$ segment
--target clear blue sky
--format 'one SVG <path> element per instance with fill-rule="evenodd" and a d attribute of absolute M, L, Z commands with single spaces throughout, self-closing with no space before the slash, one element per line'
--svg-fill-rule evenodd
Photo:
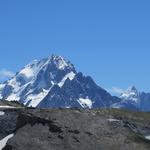
<path fill-rule="evenodd" d="M 65 56 L 68 59 L 74 64 L 78 71 L 82 71 L 86 75 L 91 75 L 100 86 L 107 88 L 117 87 L 122 88 L 126 88 L 130 85 L 135 85 L 140 90 L 150 92 L 150 0 L 1 0 L 0 3 L 0 71 L 8 70 L 14 72 L 15 72 L 34 59 L 39 59 L 51 55 L 52 53 Z"/>

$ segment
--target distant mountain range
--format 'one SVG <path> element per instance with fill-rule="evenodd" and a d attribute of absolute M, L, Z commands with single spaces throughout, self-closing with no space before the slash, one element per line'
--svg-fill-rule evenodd
<path fill-rule="evenodd" d="M 134 109 L 144 111 L 150 111 L 150 93 L 140 92 L 135 88 L 137 87 L 132 86 L 130 87 L 124 92 L 120 95 L 121 101 L 121 102 L 113 104 L 112 107 L 117 108 L 123 108 L 132 109 L 130 110 Z"/>
<path fill-rule="evenodd" d="M 75 107 L 84 108 L 95 108 L 106 107 L 123 108 L 146 111 L 150 111 L 150 93 L 138 92 L 135 87 L 130 87 L 126 92 L 122 93 L 120 97 L 116 97 L 111 95 L 104 89 L 98 86 L 93 80 L 90 76 L 84 76 L 81 72 L 77 72 L 73 64 L 64 58 L 60 56 L 51 55 L 53 56 L 40 60 L 35 60 L 31 63 L 27 65 L 18 72 L 9 80 L 0 85 L 0 99 L 11 101 L 15 100 L 20 102 L 27 106 L 31 107 L 46 108 L 56 108 L 60 107 L 65 108 Z"/>

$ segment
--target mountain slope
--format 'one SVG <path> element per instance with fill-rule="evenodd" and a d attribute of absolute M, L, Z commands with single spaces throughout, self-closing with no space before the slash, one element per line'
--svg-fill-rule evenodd
<path fill-rule="evenodd" d="M 26 108 L 24 109 L 3 109 L 4 114 L 0 116 L 0 141 L 9 135 L 13 134 L 14 135 L 6 144 L 4 150 L 55 150 L 114 150 L 149 150 L 150 144 L 149 138 L 150 132 L 150 114 L 148 113 L 127 111 L 122 110 L 108 109 L 87 110 L 83 109 L 47 109 L 49 110 L 41 109 L 30 109 Z"/>
<path fill-rule="evenodd" d="M 9 101 L 15 100 L 20 102 L 28 106 L 44 108 L 57 107 L 76 107 L 91 108 L 108 107 L 112 104 L 120 101 L 120 99 L 112 96 L 107 92 L 103 89 L 96 85 L 96 84 L 91 77 L 87 77 L 76 71 L 74 66 L 67 60 L 60 56 L 56 56 L 52 55 L 51 57 L 44 59 L 38 61 L 36 60 L 31 63 L 27 65 L 13 77 L 11 79 L 0 85 L 0 98 L 5 99 Z"/>
<path fill-rule="evenodd" d="M 63 107 L 74 107 L 93 108 L 108 107 L 112 104 L 120 101 L 120 99 L 112 96 L 103 89 L 96 85 L 92 78 L 88 76 L 86 77 L 81 73 L 77 73 L 74 79 L 72 80 L 67 79 L 63 86 L 61 88 L 57 85 L 53 86 L 50 92 L 49 93 L 38 106 L 43 108 L 52 107 L 58 107 L 56 106 Z"/>

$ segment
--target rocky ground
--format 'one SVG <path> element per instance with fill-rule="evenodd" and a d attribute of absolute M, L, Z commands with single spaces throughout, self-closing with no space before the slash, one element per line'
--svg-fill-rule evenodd
<path fill-rule="evenodd" d="M 0 115 L 0 139 L 2 139 L 8 135 L 14 133 L 14 135 L 7 143 L 4 150 L 150 150 L 150 141 L 144 137 L 150 135 L 150 113 L 144 113 L 127 111 L 123 110 L 107 109 L 91 110 L 75 109 L 53 109 L 47 110 L 28 108 L 0 108 L 0 111 L 5 113 L 2 115 Z"/>

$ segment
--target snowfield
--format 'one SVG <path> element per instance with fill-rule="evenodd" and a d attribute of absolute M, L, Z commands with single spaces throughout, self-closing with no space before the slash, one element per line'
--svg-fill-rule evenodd
<path fill-rule="evenodd" d="M 71 72 L 66 75 L 62 80 L 62 81 L 58 83 L 59 87 L 62 87 L 67 79 L 73 80 L 75 76 L 75 73 L 71 71 Z"/>
<path fill-rule="evenodd" d="M 2 116 L 6 114 L 4 113 L 6 112 L 0 111 L 0 116 Z"/>
<path fill-rule="evenodd" d="M 22 107 L 17 107 L 6 105 L 2 105 L 4 106 L 0 106 L 0 108 L 6 108 L 11 109 L 15 108 L 18 109 Z"/>
<path fill-rule="evenodd" d="M 110 121 L 108 122 L 120 122 L 120 120 L 111 118 L 106 120 Z"/>
<path fill-rule="evenodd" d="M 78 101 L 80 105 L 84 108 L 90 108 L 91 110 L 92 106 L 92 100 L 91 100 L 87 98 L 86 99 L 80 98 Z"/>
<path fill-rule="evenodd" d="M 11 134 L 7 136 L 1 140 L 0 141 L 0 150 L 2 150 L 6 145 L 8 140 L 12 138 L 14 135 L 15 134 Z"/>
<path fill-rule="evenodd" d="M 145 139 L 150 140 L 150 135 L 146 136 L 145 135 Z"/>

